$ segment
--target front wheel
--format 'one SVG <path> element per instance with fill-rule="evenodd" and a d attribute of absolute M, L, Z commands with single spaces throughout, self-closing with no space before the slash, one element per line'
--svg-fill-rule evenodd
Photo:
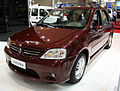
<path fill-rule="evenodd" d="M 83 76 L 84 72 L 85 72 L 86 64 L 86 55 L 84 54 L 80 54 L 75 63 L 72 69 L 70 76 L 70 80 L 68 82 L 73 84 L 79 82 Z"/>

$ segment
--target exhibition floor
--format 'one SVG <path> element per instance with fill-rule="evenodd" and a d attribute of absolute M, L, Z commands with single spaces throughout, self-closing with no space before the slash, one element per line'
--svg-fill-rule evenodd
<path fill-rule="evenodd" d="M 120 38 L 120 34 L 118 33 L 114 33 L 113 43 L 111 48 L 108 50 L 103 50 L 100 54 L 100 55 L 95 58 L 87 67 L 85 74 L 82 80 L 78 83 L 73 85 L 71 84 L 66 83 L 60 84 L 54 84 L 39 82 L 33 81 L 22 77 L 17 74 L 9 69 L 5 61 L 4 51 L 4 47 L 6 44 L 6 42 L 1 41 L 0 44 L 0 80 L 0 91 L 118 91 L 118 83 L 120 72 Z"/>

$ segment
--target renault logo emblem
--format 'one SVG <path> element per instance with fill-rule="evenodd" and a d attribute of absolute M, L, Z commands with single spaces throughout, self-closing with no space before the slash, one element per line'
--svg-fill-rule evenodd
<path fill-rule="evenodd" d="M 22 48 L 20 48 L 18 52 L 20 55 L 22 51 Z"/>

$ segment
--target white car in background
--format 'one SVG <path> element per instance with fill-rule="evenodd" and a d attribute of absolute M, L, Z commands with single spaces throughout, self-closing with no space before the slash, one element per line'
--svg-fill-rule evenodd
<path fill-rule="evenodd" d="M 108 13 L 111 19 L 113 19 L 113 10 L 109 8 L 108 9 Z"/>
<path fill-rule="evenodd" d="M 49 6 L 41 6 L 38 4 L 36 4 L 30 7 L 29 18 L 29 22 L 32 27 L 34 25 L 46 15 L 50 13 L 54 8 Z"/>

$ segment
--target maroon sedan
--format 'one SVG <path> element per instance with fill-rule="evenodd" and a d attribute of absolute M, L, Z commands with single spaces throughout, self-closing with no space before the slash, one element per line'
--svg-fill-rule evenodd
<path fill-rule="evenodd" d="M 6 55 L 6 60 L 10 68 L 14 71 L 22 75 L 31 79 L 36 80 L 53 83 L 59 83 L 63 82 L 76 83 L 80 81 L 83 76 L 86 66 L 89 62 L 92 57 L 102 49 L 105 48 L 107 49 L 111 47 L 112 40 L 113 34 L 113 27 L 109 16 L 105 10 L 103 8 L 99 7 L 93 7 L 95 8 L 87 7 L 70 7 L 68 8 L 56 9 L 37 23 L 37 25 L 24 30 L 15 34 L 8 39 L 8 43 L 4 50 Z"/>

